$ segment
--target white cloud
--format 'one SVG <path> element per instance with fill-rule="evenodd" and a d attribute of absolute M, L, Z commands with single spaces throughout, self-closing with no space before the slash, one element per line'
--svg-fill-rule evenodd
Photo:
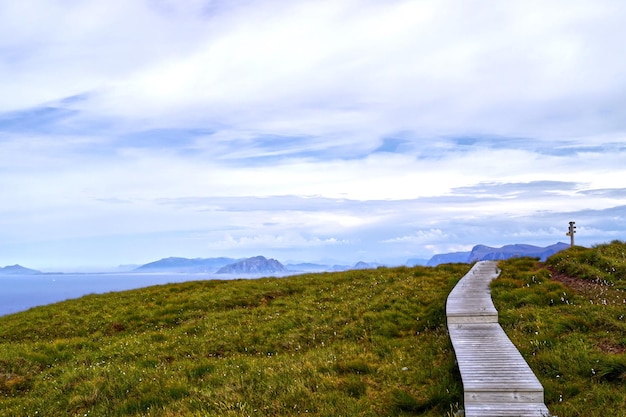
<path fill-rule="evenodd" d="M 398 129 L 417 129 L 429 135 L 465 132 L 526 135 L 549 132 L 561 136 L 595 128 L 595 117 L 586 110 L 589 105 L 600 106 L 598 92 L 606 93 L 616 85 L 609 81 L 623 73 L 625 63 L 616 54 L 613 32 L 598 29 L 597 21 L 610 27 L 619 23 L 611 15 L 616 11 L 605 2 L 591 12 L 588 8 L 562 3 L 486 7 L 478 3 L 395 2 L 383 7 L 369 2 L 323 2 L 287 4 L 261 2 L 237 9 L 212 31 L 199 31 L 195 48 L 182 56 L 161 61 L 120 77 L 100 95 L 105 110 L 121 117 L 147 118 L 153 123 L 219 123 L 234 127 L 242 126 L 259 131 L 309 134 L 371 130 L 376 133 Z M 576 127 L 561 122 L 562 117 L 577 117 Z"/>
<path fill-rule="evenodd" d="M 324 239 L 317 237 L 307 238 L 298 233 L 288 232 L 283 234 L 273 235 L 264 235 L 235 237 L 230 233 L 226 233 L 221 240 L 211 241 L 206 245 L 209 250 L 231 250 L 249 252 L 250 250 L 263 251 L 268 249 L 274 251 L 278 249 L 305 250 L 312 247 L 344 245 L 350 243 L 345 240 L 339 240 L 333 237 Z"/>
<path fill-rule="evenodd" d="M 425 250 L 426 249 L 433 255 L 445 253 L 464 252 L 468 252 L 472 250 L 473 245 L 444 244 L 434 245 L 430 244 L 425 246 Z"/>
<path fill-rule="evenodd" d="M 626 205 L 624 193 L 597 191 L 623 188 L 626 131 L 624 107 L 626 62 L 622 55 L 626 7 L 617 1 L 518 1 L 500 2 L 433 0 L 375 2 L 370 0 L 276 1 L 53 1 L 29 0 L 0 4 L 0 191 L 4 197 L 0 210 L 0 241 L 24 245 L 23 254 L 29 254 L 29 245 L 65 239 L 90 247 L 85 240 L 111 242 L 111 246 L 141 241 L 144 249 L 129 246 L 128 254 L 165 253 L 169 242 L 197 255 L 196 244 L 204 250 L 229 250 L 266 245 L 289 256 L 289 248 L 314 248 L 311 257 L 401 256 L 480 243 L 506 244 L 512 239 L 535 238 L 543 243 L 560 237 L 560 217 L 581 216 L 590 225 L 581 232 L 620 236 L 623 221 L 601 221 Z M 194 231 L 207 238 L 192 240 L 188 234 Z"/>
<path fill-rule="evenodd" d="M 451 236 L 440 229 L 432 229 L 428 230 L 417 230 L 414 234 L 383 240 L 382 243 L 391 243 L 404 244 L 409 243 L 426 245 L 434 240 L 437 241 L 443 240 L 447 240 L 451 238 Z"/>

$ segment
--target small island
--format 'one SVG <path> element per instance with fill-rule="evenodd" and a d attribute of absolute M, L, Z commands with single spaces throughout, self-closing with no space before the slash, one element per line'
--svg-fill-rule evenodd
<path fill-rule="evenodd" d="M 21 266 L 21 265 L 16 264 L 10 266 L 0 267 L 0 275 L 34 275 L 41 274 L 41 272 L 37 270 L 32 269 Z"/>

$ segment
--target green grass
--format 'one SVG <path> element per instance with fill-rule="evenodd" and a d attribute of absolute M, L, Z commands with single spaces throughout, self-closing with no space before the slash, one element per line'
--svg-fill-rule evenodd
<path fill-rule="evenodd" d="M 626 243 L 615 241 L 590 248 L 573 247 L 552 257 L 544 265 L 533 259 L 513 259 L 501 263 L 502 273 L 500 278 L 492 283 L 492 294 L 503 327 L 537 375 L 544 387 L 548 407 L 552 413 L 561 417 L 582 416 L 589 417 L 626 416 L 626 318 L 626 277 L 623 272 L 625 261 Z M 581 281 L 566 285 L 553 279 L 553 273 L 564 273 Z"/>
<path fill-rule="evenodd" d="M 80 298 L 0 318 L 0 415 L 5 416 L 288 416 L 300 414 L 322 416 L 451 416 L 462 402 L 462 388 L 445 324 L 445 301 L 450 290 L 471 266 L 467 265 L 443 265 L 436 268 L 395 268 L 307 275 L 278 279 L 190 282 Z M 501 262 L 502 276 L 492 284 L 492 294 L 503 327 L 543 383 L 549 410 L 560 417 L 626 416 L 626 310 L 625 243 L 617 241 L 591 248 L 575 247 L 555 255 L 544 264 L 528 257 Z M 557 273 L 579 278 L 564 285 L 555 279 Z"/>
<path fill-rule="evenodd" d="M 452 287 L 467 271 L 470 265 L 445 265 L 435 268 L 396 268 L 307 275 L 276 279 L 190 282 L 101 295 L 92 295 L 0 318 L 0 409 L 3 416 L 290 416 L 300 414 L 323 416 L 400 416 L 409 415 L 440 416 L 452 413 L 462 398 L 462 388 L 445 326 L 445 300 Z"/>
<path fill-rule="evenodd" d="M 622 290 L 626 281 L 626 243 L 617 240 L 607 244 L 597 245 L 591 248 L 575 247 L 555 255 L 549 260 L 549 266 L 553 269 L 581 279 L 589 280 L 598 283 L 612 285 L 620 283 Z"/>

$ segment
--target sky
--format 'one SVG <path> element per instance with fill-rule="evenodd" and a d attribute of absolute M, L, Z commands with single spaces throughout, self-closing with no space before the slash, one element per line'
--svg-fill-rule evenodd
<path fill-rule="evenodd" d="M 192 258 L 267 256 L 286 262 L 354 263 L 360 261 L 395 264 L 443 253 L 469 250 L 478 243 L 496 247 L 517 242 L 541 246 L 567 241 L 568 221 L 577 222 L 576 244 L 588 246 L 626 237 L 626 2 L 620 0 L 293 0 L 25 0 L 0 3 L 0 266 L 17 264 L 46 271 L 109 268 L 124 264 L 142 264 L 173 255 Z"/>

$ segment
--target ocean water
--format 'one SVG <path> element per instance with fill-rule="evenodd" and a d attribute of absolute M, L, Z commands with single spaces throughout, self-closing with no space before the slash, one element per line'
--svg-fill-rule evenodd
<path fill-rule="evenodd" d="M 38 306 L 45 305 L 90 294 L 121 291 L 162 284 L 199 280 L 241 278 L 237 276 L 206 274 L 104 274 L 53 274 L 31 275 L 0 275 L 0 316 L 22 311 Z M 247 276 L 244 278 L 258 278 L 258 276 Z"/>

